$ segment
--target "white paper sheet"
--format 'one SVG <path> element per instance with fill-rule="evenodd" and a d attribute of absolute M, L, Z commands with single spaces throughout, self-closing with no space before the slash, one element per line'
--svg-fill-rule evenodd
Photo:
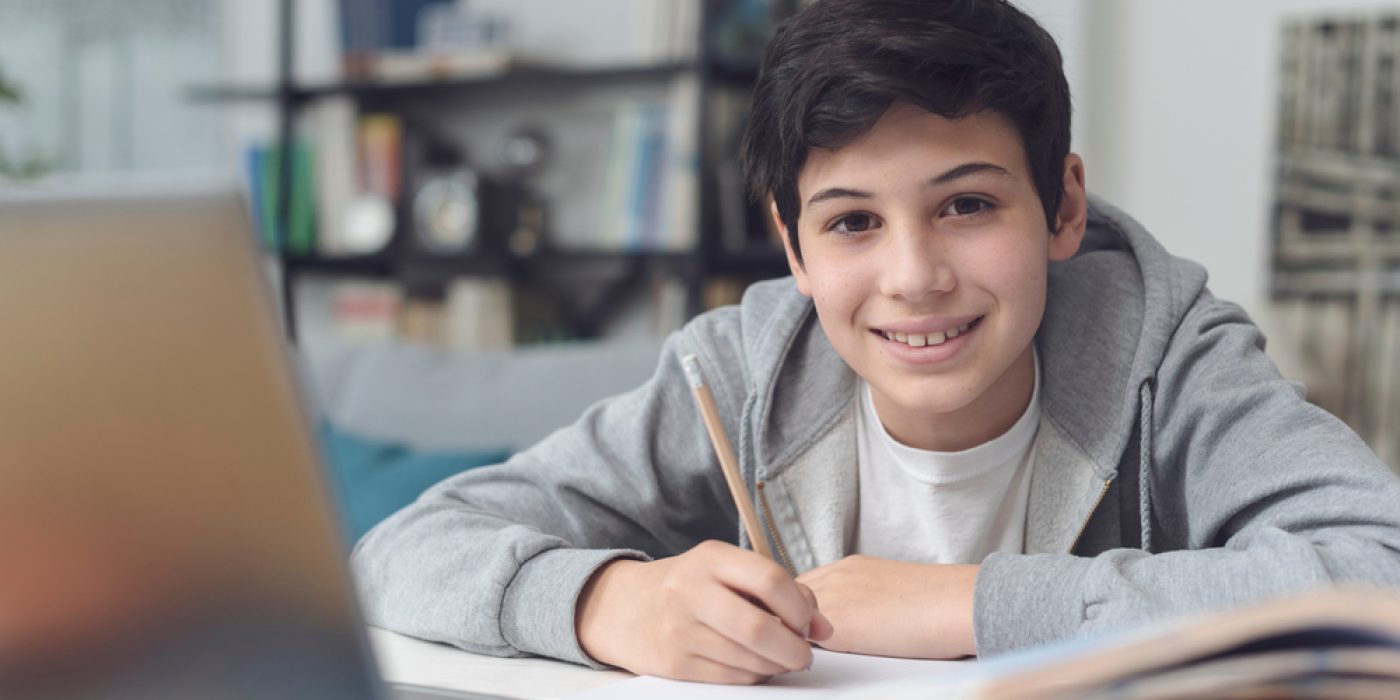
<path fill-rule="evenodd" d="M 391 682 L 539 700 L 563 698 L 585 690 L 612 685 L 632 678 L 631 674 L 618 671 L 600 671 L 573 664 L 539 658 L 501 658 L 472 654 L 449 646 L 422 641 L 376 628 L 369 628 L 369 638 L 377 658 L 382 676 Z"/>
<path fill-rule="evenodd" d="M 970 661 L 940 661 L 916 660 L 846 654 L 816 649 L 811 670 L 776 677 L 765 684 L 756 686 L 739 686 L 681 682 L 646 676 L 635 678 L 571 696 L 571 700 L 629 699 L 704 700 L 711 698 L 722 698 L 726 700 L 752 700 L 828 698 L 883 682 L 929 677 L 965 670 Z"/>

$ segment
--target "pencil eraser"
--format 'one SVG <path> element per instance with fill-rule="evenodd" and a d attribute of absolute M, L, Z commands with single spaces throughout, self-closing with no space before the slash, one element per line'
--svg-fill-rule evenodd
<path fill-rule="evenodd" d="M 698 389 L 704 386 L 704 380 L 700 370 L 697 357 L 693 354 L 688 354 L 681 357 L 682 368 L 684 372 L 689 384 L 692 389 Z"/>

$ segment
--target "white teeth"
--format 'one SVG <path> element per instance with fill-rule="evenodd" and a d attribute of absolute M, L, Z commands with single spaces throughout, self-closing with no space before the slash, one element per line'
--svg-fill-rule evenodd
<path fill-rule="evenodd" d="M 882 335 L 889 340 L 904 343 L 912 347 L 936 346 L 967 332 L 973 322 L 969 322 L 942 332 L 937 332 L 925 335 L 906 334 L 897 332 L 881 331 Z"/>

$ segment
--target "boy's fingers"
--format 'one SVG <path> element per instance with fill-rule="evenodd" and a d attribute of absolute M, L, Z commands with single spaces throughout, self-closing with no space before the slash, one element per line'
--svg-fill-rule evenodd
<path fill-rule="evenodd" d="M 809 667 L 812 653 L 809 643 L 768 612 L 737 595 L 730 594 L 728 601 L 707 607 L 700 621 L 720 635 L 787 670 L 799 670 Z"/>
<path fill-rule="evenodd" d="M 767 680 L 769 676 L 737 668 L 697 655 L 689 657 L 680 665 L 671 672 L 659 674 L 680 680 L 739 685 L 753 685 Z"/>
<path fill-rule="evenodd" d="M 788 672 L 788 669 L 738 644 L 708 627 L 702 627 L 695 637 L 691 648 L 695 654 L 729 667 L 768 677 Z"/>
<path fill-rule="evenodd" d="M 742 596 L 750 599 L 759 606 L 777 617 L 791 630 L 800 635 L 806 634 L 814 608 L 813 603 L 802 594 L 796 582 L 777 563 L 750 552 L 735 548 L 736 556 L 725 557 L 714 570 L 720 581 Z"/>

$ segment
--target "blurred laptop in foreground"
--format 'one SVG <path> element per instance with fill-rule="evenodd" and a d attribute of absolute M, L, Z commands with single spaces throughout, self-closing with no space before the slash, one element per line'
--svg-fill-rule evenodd
<path fill-rule="evenodd" d="M 232 193 L 194 188 L 179 195 L 0 195 L 0 501 L 0 697 L 11 699 L 367 699 L 387 694 L 370 659 L 311 432 L 261 276 L 242 202 Z M 393 697 L 468 697 L 434 691 Z"/>

